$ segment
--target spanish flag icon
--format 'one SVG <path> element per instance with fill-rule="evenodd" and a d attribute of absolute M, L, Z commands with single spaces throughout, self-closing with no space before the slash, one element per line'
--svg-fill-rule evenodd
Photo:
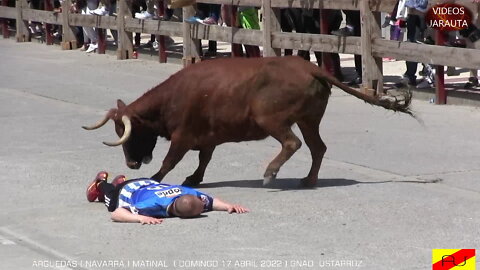
<path fill-rule="evenodd" d="M 475 249 L 432 249 L 432 270 L 475 270 Z"/>

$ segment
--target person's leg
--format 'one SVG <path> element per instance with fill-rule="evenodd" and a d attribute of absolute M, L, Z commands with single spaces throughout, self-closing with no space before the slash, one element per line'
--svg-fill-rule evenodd
<path fill-rule="evenodd" d="M 104 198 L 103 193 L 99 190 L 99 186 L 101 182 L 106 182 L 108 177 L 108 173 L 105 171 L 100 171 L 96 176 L 92 182 L 88 185 L 86 192 L 86 197 L 89 202 L 93 202 L 98 199 L 99 201 L 103 202 Z"/>
<path fill-rule="evenodd" d="M 470 75 L 469 80 L 464 86 L 464 88 L 469 89 L 471 88 L 480 86 L 480 85 L 478 77 L 478 70 L 474 69 L 473 69 L 471 70 L 470 71 Z M 469 48 L 476 49 L 480 50 L 480 40 L 473 41 L 467 38 L 466 41 L 466 47 Z"/>
<path fill-rule="evenodd" d="M 362 59 L 361 55 L 355 55 L 354 57 L 355 67 L 357 78 L 359 81 L 358 80 L 357 84 L 361 84 L 362 80 Z"/>
<path fill-rule="evenodd" d="M 242 26 L 243 28 L 248 29 L 252 29 L 259 30 L 260 28 L 260 23 L 258 17 L 258 11 L 257 9 L 252 7 L 248 9 L 241 12 L 241 16 L 243 17 Z M 251 45 L 244 45 L 247 57 L 261 57 L 259 46 Z"/>
<path fill-rule="evenodd" d="M 210 8 L 210 4 L 198 3 L 197 6 L 197 11 L 196 16 L 199 18 L 203 20 L 204 19 L 208 16 Z"/>
<path fill-rule="evenodd" d="M 360 30 L 361 25 L 360 20 L 360 12 L 358 11 L 353 10 L 349 10 L 345 12 L 346 16 L 346 24 L 349 25 L 353 26 L 355 36 L 360 36 L 361 33 Z"/>
<path fill-rule="evenodd" d="M 207 16 L 214 18 L 217 23 L 220 17 L 220 5 L 218 4 L 213 4 L 209 5 L 209 15 Z"/>
<path fill-rule="evenodd" d="M 360 12 L 358 11 L 350 11 L 348 16 L 347 19 L 347 24 L 349 24 L 353 26 L 353 32 L 354 36 L 361 36 L 361 31 Z M 360 84 L 362 83 L 362 59 L 361 55 L 355 55 L 355 68 L 357 75 L 357 83 Z"/>
<path fill-rule="evenodd" d="M 345 15 L 346 19 L 346 27 L 330 32 L 334 35 L 341 36 L 352 36 L 354 35 L 355 27 L 356 21 L 355 23 L 356 18 L 356 14 L 355 13 L 359 11 L 343 10 L 342 10 Z"/>
<path fill-rule="evenodd" d="M 232 27 L 239 27 L 238 16 L 238 6 L 226 5 L 222 5 L 222 16 L 227 26 Z M 242 57 L 244 56 L 242 44 L 232 43 L 231 45 L 232 57 Z"/>
<path fill-rule="evenodd" d="M 138 12 L 140 12 L 141 6 L 144 2 L 140 3 L 139 1 L 133 1 L 131 5 L 132 18 L 133 17 L 135 18 L 137 14 L 141 14 Z M 135 33 L 134 40 L 134 46 L 139 48 L 141 39 L 141 34 L 139 33 Z"/>
<path fill-rule="evenodd" d="M 216 55 L 217 51 L 217 41 L 211 40 L 209 40 L 208 47 L 208 54 L 212 56 Z"/>
<path fill-rule="evenodd" d="M 112 15 L 116 14 L 117 2 L 116 0 L 107 0 L 107 1 L 109 4 L 108 8 L 107 6 L 108 14 L 110 16 L 114 16 Z M 117 30 L 110 29 L 110 31 L 114 40 L 114 41 L 118 46 L 118 34 Z"/>
<path fill-rule="evenodd" d="M 416 41 L 416 33 L 420 18 L 416 15 L 409 14 L 407 17 L 407 41 L 415 43 Z M 408 80 L 409 85 L 415 85 L 416 83 L 416 75 L 418 63 L 416 62 L 406 61 L 406 69 L 405 76 Z"/>
<path fill-rule="evenodd" d="M 91 43 L 96 44 L 98 40 L 98 35 L 94 28 L 92 27 L 84 27 L 84 31 L 88 38 L 90 39 Z"/>
<path fill-rule="evenodd" d="M 155 0 L 146 0 L 147 10 L 148 13 L 154 15 L 155 13 L 154 4 L 155 6 Z"/>
<path fill-rule="evenodd" d="M 320 33 L 320 14 L 319 10 L 308 10 L 304 9 L 302 17 L 303 17 L 303 23 L 305 28 L 305 32 L 307 33 L 316 34 Z M 317 60 L 317 65 L 320 66 L 322 65 L 322 53 L 315 50 L 314 54 Z"/>
<path fill-rule="evenodd" d="M 303 15 L 303 10 L 300 8 L 293 8 L 288 10 L 289 13 L 293 23 L 294 27 L 296 33 L 305 33 L 306 31 Z M 307 61 L 310 61 L 310 52 L 305 50 L 298 50 L 297 55 Z"/>
<path fill-rule="evenodd" d="M 259 46 L 249 45 L 244 45 L 247 56 L 247 57 L 251 58 L 252 57 L 261 57 Z"/>
<path fill-rule="evenodd" d="M 222 4 L 221 7 L 221 15 L 223 23 L 225 23 L 226 26 L 232 26 L 231 24 L 232 20 L 231 15 L 231 7 L 230 5 L 226 5 Z"/>
<path fill-rule="evenodd" d="M 330 33 L 333 31 L 338 30 L 343 20 L 340 10 L 328 10 L 328 27 L 329 25 L 328 32 Z M 334 76 L 339 80 L 342 81 L 344 80 L 343 75 L 341 69 L 340 61 L 340 57 L 338 53 L 330 53 L 329 56 L 332 62 Z"/>
<path fill-rule="evenodd" d="M 90 44 L 86 50 L 87 54 L 88 53 L 94 52 L 97 49 L 98 45 L 97 43 L 98 39 L 98 35 L 94 28 L 92 27 L 83 27 L 84 37 L 86 37 L 86 39 L 89 39 L 91 44 Z M 90 14 L 90 10 L 91 11 L 87 6 L 86 8 L 82 10 L 82 14 Z"/>
<path fill-rule="evenodd" d="M 105 205 L 110 213 L 111 212 L 112 212 L 117 208 L 118 204 L 118 199 L 120 192 L 125 185 L 133 181 L 136 181 L 136 179 L 125 181 L 125 177 L 122 175 L 118 175 L 120 176 L 115 177 L 111 184 L 106 182 L 108 181 L 103 181 L 99 183 L 98 188 L 100 192 L 104 194 L 104 199 Z"/>
<path fill-rule="evenodd" d="M 115 186 L 114 186 L 106 181 L 101 181 L 98 185 L 98 189 L 100 192 L 101 195 L 102 193 L 104 197 L 103 199 L 108 210 L 111 203 L 113 204 L 115 200 L 113 199 L 115 194 Z M 101 200 L 101 198 L 98 199 Z"/>
<path fill-rule="evenodd" d="M 211 4 L 209 5 L 208 6 L 208 16 L 204 22 L 205 24 L 208 19 L 208 24 L 217 24 L 220 17 L 220 5 L 215 4 Z M 209 40 L 208 47 L 207 56 L 215 56 L 217 52 L 217 41 L 211 40 Z"/>
<path fill-rule="evenodd" d="M 291 19 L 289 16 L 288 9 L 281 9 L 281 21 L 280 26 L 281 24 L 281 30 L 284 32 L 292 32 L 293 30 Z M 285 56 L 289 55 L 293 55 L 293 50 L 291 49 L 286 49 L 284 50 L 284 54 Z"/>

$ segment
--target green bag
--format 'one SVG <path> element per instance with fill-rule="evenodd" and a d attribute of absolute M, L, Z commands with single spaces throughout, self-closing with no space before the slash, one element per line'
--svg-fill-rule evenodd
<path fill-rule="evenodd" d="M 245 29 L 255 29 L 259 30 L 261 28 L 260 27 L 257 10 L 254 8 L 249 8 L 239 12 L 239 17 L 240 25 Z"/>

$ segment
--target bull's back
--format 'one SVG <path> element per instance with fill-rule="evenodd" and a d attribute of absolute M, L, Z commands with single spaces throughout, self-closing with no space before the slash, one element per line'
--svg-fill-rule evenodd
<path fill-rule="evenodd" d="M 191 66 L 170 77 L 173 90 L 169 104 L 176 113 L 176 117 L 181 119 L 179 126 L 184 134 L 188 133 L 195 137 L 198 143 L 214 141 L 215 144 L 232 141 L 256 140 L 265 138 L 269 135 L 259 124 L 259 119 L 264 118 L 270 115 L 281 114 L 295 116 L 299 114 L 311 94 L 308 90 L 313 80 L 310 71 L 312 64 L 297 57 L 284 57 L 286 58 L 224 59 L 203 62 Z"/>

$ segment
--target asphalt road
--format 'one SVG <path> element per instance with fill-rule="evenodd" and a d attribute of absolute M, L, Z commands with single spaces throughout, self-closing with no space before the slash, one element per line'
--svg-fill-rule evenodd
<path fill-rule="evenodd" d="M 433 249 L 480 248 L 479 224 L 480 220 L 480 109 L 472 107 L 434 105 L 423 101 L 413 101 L 413 109 L 424 122 L 423 126 L 413 118 L 370 106 L 335 89 L 320 129 L 328 148 L 320 174 L 318 187 L 310 190 L 297 189 L 298 179 L 306 175 L 310 166 L 308 147 L 302 147 L 280 171 L 276 184 L 270 188 L 262 188 L 262 175 L 267 164 L 280 149 L 275 139 L 224 145 L 217 148 L 200 189 L 214 196 L 250 207 L 251 213 L 239 215 L 211 211 L 200 218 L 186 220 L 171 218 L 156 226 L 113 223 L 102 204 L 86 202 L 85 187 L 101 169 L 113 175 L 124 173 L 130 178 L 154 175 L 169 145 L 165 140 L 159 139 L 152 162 L 136 171 L 127 169 L 121 148 L 104 147 L 101 141 L 117 139 L 112 124 L 95 131 L 84 131 L 80 126 L 94 123 L 120 98 L 128 103 L 182 67 L 143 60 L 118 61 L 112 55 L 88 55 L 79 51 L 61 51 L 59 47 L 33 43 L 18 44 L 11 40 L 0 39 L 0 140 L 0 195 L 2 199 L 0 217 L 0 269 L 358 269 L 431 269 Z M 197 156 L 193 151 L 163 181 L 177 185 L 196 168 Z"/>

